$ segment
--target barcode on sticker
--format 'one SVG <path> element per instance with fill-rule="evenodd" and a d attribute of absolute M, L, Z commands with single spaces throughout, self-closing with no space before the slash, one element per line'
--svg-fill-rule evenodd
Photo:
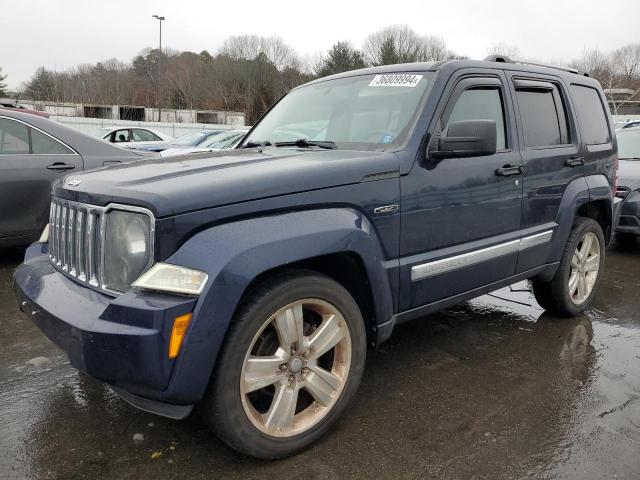
<path fill-rule="evenodd" d="M 405 74 L 385 74 L 383 75 L 376 75 L 369 84 L 369 86 L 380 87 L 386 86 L 391 87 L 415 87 L 423 77 L 423 75 Z"/>

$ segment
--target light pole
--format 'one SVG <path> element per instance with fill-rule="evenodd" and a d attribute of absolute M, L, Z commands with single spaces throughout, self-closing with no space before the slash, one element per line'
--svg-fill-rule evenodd
<path fill-rule="evenodd" d="M 161 85 L 161 73 L 162 51 L 162 23 L 166 17 L 157 15 L 151 16 L 159 21 L 159 54 L 158 59 L 157 94 L 158 122 L 162 121 L 161 120 L 161 109 L 160 105 Z"/>

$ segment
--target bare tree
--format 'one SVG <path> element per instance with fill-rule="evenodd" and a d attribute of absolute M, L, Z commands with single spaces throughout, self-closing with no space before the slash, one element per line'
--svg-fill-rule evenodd
<path fill-rule="evenodd" d="M 404 63 L 422 61 L 434 61 L 446 59 L 449 54 L 443 39 L 437 36 L 425 35 L 419 35 L 407 25 L 392 25 L 369 35 L 364 42 L 363 51 L 366 61 L 371 65 L 381 65 L 393 63 Z"/>
<path fill-rule="evenodd" d="M 297 53 L 279 37 L 275 36 L 267 37 L 262 37 L 254 35 L 240 35 L 227 38 L 220 49 L 219 54 L 226 55 L 233 59 L 255 60 L 262 52 L 271 63 L 272 63 L 280 70 L 287 68 L 299 68 L 301 63 Z"/>
<path fill-rule="evenodd" d="M 513 59 L 520 57 L 520 51 L 518 47 L 504 42 L 498 42 L 493 44 L 487 48 L 487 55 L 494 55 L 507 56 Z"/>
<path fill-rule="evenodd" d="M 606 53 L 596 49 L 585 51 L 581 58 L 573 61 L 571 65 L 597 79 L 602 85 L 613 114 L 618 114 L 622 106 L 626 105 L 636 100 L 640 95 L 640 44 L 631 44 L 616 50 L 610 53 Z M 628 93 L 622 90 L 629 90 Z"/>
<path fill-rule="evenodd" d="M 630 86 L 640 79 L 640 43 L 629 44 L 614 51 L 612 55 L 612 61 L 617 74 L 621 76 L 623 80 L 627 82 Z"/>
<path fill-rule="evenodd" d="M 2 75 L 2 69 L 0 66 L 0 96 L 4 96 L 7 95 L 7 90 L 6 92 L 7 85 L 5 81 L 7 77 L 7 75 Z"/>

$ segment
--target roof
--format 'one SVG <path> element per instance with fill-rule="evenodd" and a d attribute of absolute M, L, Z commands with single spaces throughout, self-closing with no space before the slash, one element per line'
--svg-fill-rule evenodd
<path fill-rule="evenodd" d="M 507 58 L 508 61 L 470 60 L 447 60 L 436 62 L 419 62 L 387 65 L 372 67 L 344 72 L 317 79 L 307 83 L 297 88 L 330 80 L 355 76 L 388 73 L 431 71 L 453 71 L 464 68 L 475 68 L 494 69 L 538 73 L 561 77 L 590 84 L 598 83 L 595 80 L 568 67 L 545 65 L 523 61 L 512 61 Z"/>

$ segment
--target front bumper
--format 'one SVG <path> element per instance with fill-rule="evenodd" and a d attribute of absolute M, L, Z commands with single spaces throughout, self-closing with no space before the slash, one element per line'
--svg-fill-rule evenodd
<path fill-rule="evenodd" d="M 134 290 L 114 298 L 79 285 L 54 268 L 49 261 L 45 244 L 34 244 L 27 251 L 24 263 L 18 267 L 14 275 L 14 286 L 21 308 L 50 339 L 67 353 L 72 366 L 85 373 L 109 384 L 117 391 L 126 392 L 133 398 L 147 399 L 152 407 L 154 400 L 164 403 L 180 403 L 180 398 L 172 398 L 172 392 L 167 391 L 175 361 L 168 358 L 168 343 L 174 318 L 192 311 L 197 299 Z M 168 414 L 161 408 L 146 408 L 166 416 L 178 416 Z"/>
<path fill-rule="evenodd" d="M 624 199 L 620 211 L 620 217 L 616 227 L 616 232 L 619 233 L 640 235 L 640 192 L 636 191 L 631 191 Z"/>

